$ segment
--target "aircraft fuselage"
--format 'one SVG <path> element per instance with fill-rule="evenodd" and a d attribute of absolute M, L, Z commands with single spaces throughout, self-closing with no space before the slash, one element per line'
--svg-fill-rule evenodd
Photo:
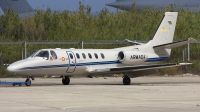
<path fill-rule="evenodd" d="M 125 51 L 129 51 L 130 50 L 125 50 L 123 55 L 124 55 L 123 59 L 119 60 L 119 53 L 124 50 L 122 49 L 69 49 L 43 49 L 34 54 L 28 58 L 23 60 L 18 61 L 9 66 L 8 69 L 11 72 L 21 75 L 30 75 L 34 76 L 55 75 L 63 76 L 78 77 L 85 77 L 92 74 L 92 72 L 105 72 L 106 68 L 105 70 L 95 71 L 98 69 L 105 68 L 128 66 L 140 65 L 163 60 L 170 58 L 166 56 L 161 57 L 155 54 L 145 53 L 137 51 L 137 49 L 133 49 L 130 53 Z M 40 56 L 37 54 L 43 51 L 47 51 L 48 55 L 44 56 Z M 52 50 L 56 54 L 56 58 L 51 54 Z"/>
<path fill-rule="evenodd" d="M 136 4 L 135 8 L 140 9 L 144 9 L 150 7 L 156 7 L 160 9 L 164 9 L 168 6 L 173 5 L 176 10 L 179 7 L 183 8 L 187 10 L 198 11 L 200 5 L 200 1 L 198 0 L 118 0 L 117 2 L 106 4 L 109 6 L 129 11 L 133 9 L 133 5 L 134 3 Z"/>

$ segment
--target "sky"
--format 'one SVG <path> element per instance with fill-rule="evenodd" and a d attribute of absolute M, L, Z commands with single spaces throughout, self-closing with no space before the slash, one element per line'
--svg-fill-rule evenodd
<path fill-rule="evenodd" d="M 78 10 L 79 6 L 79 1 L 80 1 L 86 6 L 88 5 L 92 7 L 92 12 L 99 12 L 104 8 L 106 7 L 109 11 L 114 12 L 116 11 L 116 9 L 105 5 L 107 3 L 112 3 L 116 1 L 117 0 L 27 0 L 34 10 L 35 9 L 41 9 L 46 10 L 48 6 L 49 7 L 53 10 L 55 10 L 62 11 L 66 9 L 71 11 L 75 11 Z"/>

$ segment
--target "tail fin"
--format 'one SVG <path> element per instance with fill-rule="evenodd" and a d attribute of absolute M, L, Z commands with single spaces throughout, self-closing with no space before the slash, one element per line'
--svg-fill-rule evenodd
<path fill-rule="evenodd" d="M 16 13 L 20 13 L 33 12 L 34 11 L 30 5 L 27 1 L 28 0 L 0 0 L 0 6 L 4 12 L 5 14 L 5 10 L 9 8 L 12 8 L 14 10 L 12 11 Z"/>
<path fill-rule="evenodd" d="M 153 46 L 164 44 L 169 43 L 171 43 L 173 40 L 175 29 L 177 19 L 178 13 L 179 12 L 166 12 L 163 18 L 163 19 L 158 27 L 156 32 L 155 33 L 155 34 L 152 39 L 149 43 L 150 44 Z"/>

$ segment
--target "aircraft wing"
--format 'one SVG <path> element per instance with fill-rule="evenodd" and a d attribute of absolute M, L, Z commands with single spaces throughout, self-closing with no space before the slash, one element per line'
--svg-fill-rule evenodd
<path fill-rule="evenodd" d="M 138 71 L 149 70 L 163 68 L 172 67 L 179 66 L 190 65 L 193 63 L 169 63 L 167 64 L 157 64 L 147 65 L 131 66 L 120 67 L 110 68 L 91 68 L 86 70 L 90 73 L 116 73 L 131 72 Z"/>
<path fill-rule="evenodd" d="M 165 44 L 154 46 L 152 47 L 155 48 L 165 48 L 170 49 L 178 47 L 189 43 L 193 43 L 197 41 L 196 40 L 192 38 L 188 38 L 187 40 L 179 41 Z"/>

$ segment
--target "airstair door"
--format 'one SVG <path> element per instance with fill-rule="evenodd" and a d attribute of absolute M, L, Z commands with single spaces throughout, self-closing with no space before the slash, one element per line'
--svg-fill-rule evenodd
<path fill-rule="evenodd" d="M 75 54 L 71 51 L 66 51 L 67 57 L 68 55 L 68 61 L 67 59 L 68 63 L 68 66 L 66 72 L 67 73 L 73 73 L 75 71 L 76 67 L 76 59 Z"/>

